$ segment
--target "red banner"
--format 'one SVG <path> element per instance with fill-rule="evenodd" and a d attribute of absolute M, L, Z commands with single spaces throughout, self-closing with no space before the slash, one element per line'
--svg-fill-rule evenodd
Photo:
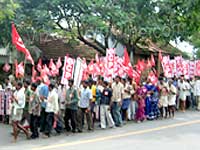
<path fill-rule="evenodd" d="M 115 55 L 115 49 L 113 48 L 109 48 L 111 49 L 107 49 L 106 54 L 106 59 L 107 59 L 105 72 L 105 76 L 107 77 L 111 77 L 111 79 L 114 74 L 114 69 Z"/>
<path fill-rule="evenodd" d="M 69 79 L 73 78 L 73 74 L 75 62 L 75 60 L 67 56 L 65 56 L 65 61 L 63 69 L 63 73 L 61 81 L 61 83 L 66 85 L 67 84 Z"/>

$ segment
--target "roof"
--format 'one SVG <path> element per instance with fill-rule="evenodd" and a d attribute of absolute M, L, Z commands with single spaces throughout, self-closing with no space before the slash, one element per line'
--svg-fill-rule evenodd
<path fill-rule="evenodd" d="M 75 44 L 70 44 L 66 42 L 62 39 L 54 39 L 52 40 L 44 41 L 38 44 L 37 45 L 39 49 L 40 49 L 42 53 L 41 52 L 42 57 L 46 57 L 48 59 L 53 58 L 51 59 L 56 59 L 59 57 L 63 57 L 67 54 L 72 57 L 75 58 L 79 57 L 84 58 L 85 58 L 88 60 L 90 60 L 94 58 L 97 51 L 94 49 L 86 45 L 79 41 Z"/>
<path fill-rule="evenodd" d="M 176 48 L 171 45 L 171 44 L 164 45 L 161 43 L 155 43 L 153 42 L 149 39 L 148 38 L 145 42 L 145 45 L 137 44 L 138 49 L 136 49 L 135 53 L 138 54 L 148 55 L 152 53 L 155 55 L 158 55 L 159 51 L 160 52 L 165 55 L 172 55 L 170 56 L 182 55 L 182 52 Z"/>

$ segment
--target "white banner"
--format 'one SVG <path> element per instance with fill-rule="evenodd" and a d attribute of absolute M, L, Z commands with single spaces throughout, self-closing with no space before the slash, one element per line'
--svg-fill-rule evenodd
<path fill-rule="evenodd" d="M 74 84 L 75 88 L 79 88 L 79 86 L 80 86 L 83 74 L 83 69 L 84 71 L 83 65 L 83 61 L 79 58 L 77 58 L 75 67 L 74 72 Z"/>
<path fill-rule="evenodd" d="M 62 84 L 67 85 L 68 84 L 68 80 L 72 78 L 73 78 L 74 69 L 75 61 L 75 60 L 67 56 L 65 56 L 65 60 L 64 64 L 62 77 L 61 82 Z"/>

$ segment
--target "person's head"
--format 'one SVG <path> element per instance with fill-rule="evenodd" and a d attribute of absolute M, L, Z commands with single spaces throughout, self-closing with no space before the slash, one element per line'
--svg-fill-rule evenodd
<path fill-rule="evenodd" d="M 69 87 L 71 88 L 73 86 L 74 82 L 73 78 L 72 80 L 71 78 L 68 82 Z"/>
<path fill-rule="evenodd" d="M 118 83 L 120 82 L 121 78 L 118 76 L 115 77 L 115 82 Z"/>
<path fill-rule="evenodd" d="M 181 75 L 180 80 L 182 83 L 184 80 L 184 75 Z"/>
<path fill-rule="evenodd" d="M 39 85 L 41 84 L 41 79 L 38 78 L 36 82 L 38 86 Z"/>
<path fill-rule="evenodd" d="M 109 85 L 107 81 L 105 81 L 103 83 L 103 87 L 105 88 L 109 86 L 107 85 Z"/>
<path fill-rule="evenodd" d="M 100 76 L 99 76 L 98 80 L 98 84 L 100 85 L 104 84 L 103 83 L 104 78 Z"/>
<path fill-rule="evenodd" d="M 22 82 L 18 82 L 16 86 L 16 89 L 19 90 L 21 89 L 23 85 Z"/>
<path fill-rule="evenodd" d="M 10 81 L 11 80 L 7 77 L 5 80 L 5 82 L 7 85 Z"/>
<path fill-rule="evenodd" d="M 126 79 L 124 78 L 123 77 L 121 81 L 123 82 L 121 83 L 125 85 L 126 83 Z"/>
<path fill-rule="evenodd" d="M 24 88 L 29 88 L 27 87 L 31 84 L 30 80 L 26 79 L 24 82 Z"/>
<path fill-rule="evenodd" d="M 88 86 L 91 88 L 93 84 L 93 80 L 89 79 L 91 80 L 88 80 Z"/>
<path fill-rule="evenodd" d="M 94 85 L 98 84 L 97 83 L 94 79 L 92 84 Z"/>
<path fill-rule="evenodd" d="M 36 91 L 37 87 L 37 84 L 36 83 L 32 83 L 31 85 L 31 89 L 32 91 Z"/>
<path fill-rule="evenodd" d="M 49 91 L 52 91 L 54 89 L 55 85 L 51 83 L 50 85 L 49 83 Z"/>
<path fill-rule="evenodd" d="M 168 82 L 168 83 L 170 87 L 173 83 L 173 80 L 171 78 Z"/>
<path fill-rule="evenodd" d="M 83 84 L 83 88 L 87 89 L 85 88 L 87 88 L 89 83 L 87 82 L 89 81 L 84 81 Z"/>

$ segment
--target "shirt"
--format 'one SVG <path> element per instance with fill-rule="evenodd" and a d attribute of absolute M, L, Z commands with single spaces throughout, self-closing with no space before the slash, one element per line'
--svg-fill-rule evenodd
<path fill-rule="evenodd" d="M 77 90 L 72 87 L 73 88 L 69 88 L 66 93 L 66 102 L 70 104 L 66 105 L 66 109 L 67 108 L 74 110 L 77 110 L 78 108 L 78 102 L 79 100 Z"/>
<path fill-rule="evenodd" d="M 90 100 L 92 100 L 92 93 L 90 89 L 88 88 L 85 89 L 84 87 L 81 91 L 80 100 L 80 105 L 79 103 L 81 109 L 82 108 L 88 108 L 90 104 Z"/>
<path fill-rule="evenodd" d="M 32 92 L 34 93 L 31 93 L 30 97 L 29 106 L 29 113 L 35 115 L 36 116 L 40 116 L 40 102 L 39 97 L 36 92 Z"/>
<path fill-rule="evenodd" d="M 66 88 L 64 87 L 59 86 L 58 89 L 58 93 L 59 103 L 60 109 L 64 110 L 66 108 L 65 104 L 66 94 Z"/>
<path fill-rule="evenodd" d="M 101 96 L 100 104 L 109 105 L 110 105 L 112 94 L 112 90 L 109 88 L 105 88 L 102 93 Z"/>
<path fill-rule="evenodd" d="M 123 92 L 123 99 L 131 98 L 131 92 L 132 88 L 130 84 L 127 83 L 124 87 L 123 90 L 122 94 Z M 128 91 L 128 92 L 127 93 L 127 91 Z"/>
<path fill-rule="evenodd" d="M 122 99 L 123 85 L 123 84 L 119 82 L 119 83 L 114 82 L 112 85 L 113 94 L 112 97 L 112 101 L 115 102 L 120 102 Z"/>
<path fill-rule="evenodd" d="M 58 94 L 56 93 L 56 89 L 52 89 L 54 90 L 50 91 L 48 97 L 46 101 L 46 107 L 45 111 L 48 112 L 54 112 L 56 115 L 59 111 L 59 107 L 58 98 Z"/>
<path fill-rule="evenodd" d="M 26 100 L 24 110 L 27 111 L 29 110 L 29 102 L 31 94 L 32 90 L 31 92 L 30 86 L 26 89 L 25 90 L 25 96 Z"/>
<path fill-rule="evenodd" d="M 91 90 L 93 98 L 92 97 L 92 102 L 95 102 L 96 100 L 96 85 L 92 85 Z"/>
<path fill-rule="evenodd" d="M 194 86 L 194 96 L 200 96 L 200 80 L 196 80 Z"/>
<path fill-rule="evenodd" d="M 49 89 L 48 91 L 48 86 L 43 83 L 42 83 L 38 86 L 37 91 L 39 96 L 44 96 L 46 99 L 48 97 Z M 41 107 L 44 108 L 46 107 L 46 103 L 44 102 L 45 101 L 41 102 Z"/>
<path fill-rule="evenodd" d="M 190 82 L 185 82 L 186 88 L 185 92 L 186 96 L 190 96 L 191 86 L 189 83 Z"/>
<path fill-rule="evenodd" d="M 14 96 L 17 100 L 17 104 L 15 101 L 14 105 L 17 109 L 20 108 L 18 109 L 22 108 L 22 110 L 25 106 L 25 97 L 24 88 L 22 88 L 17 91 L 15 91 Z"/>

